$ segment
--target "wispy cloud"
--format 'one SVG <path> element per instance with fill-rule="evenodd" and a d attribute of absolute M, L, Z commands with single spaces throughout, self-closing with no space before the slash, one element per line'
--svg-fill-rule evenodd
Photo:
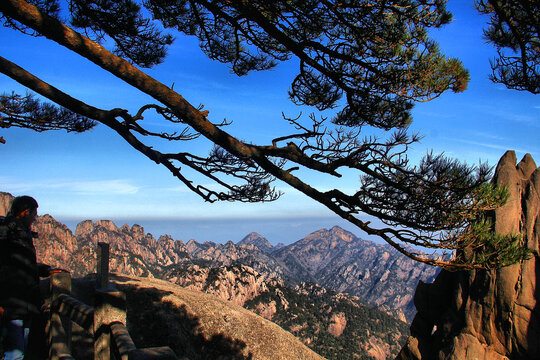
<path fill-rule="evenodd" d="M 506 138 L 502 137 L 502 136 L 485 132 L 481 132 L 475 131 L 471 133 L 475 136 L 495 140 L 502 141 L 506 141 Z"/>
<path fill-rule="evenodd" d="M 509 150 L 509 146 L 507 145 L 500 145 L 492 143 L 480 142 L 457 138 L 445 138 L 443 139 L 448 140 L 454 142 L 459 142 L 477 146 L 485 147 L 493 149 L 502 150 Z M 536 152 L 534 151 L 521 149 L 517 148 L 513 148 L 512 150 L 523 153 L 529 153 L 536 154 Z"/>
<path fill-rule="evenodd" d="M 40 190 L 60 190 L 66 193 L 74 193 L 82 195 L 128 195 L 138 193 L 139 187 L 134 185 L 129 181 L 124 179 L 102 180 L 97 180 L 91 181 L 85 180 L 81 181 L 73 180 L 54 180 L 38 181 L 24 182 L 16 181 L 11 178 L 0 178 L 4 188 L 14 192 L 24 192 Z"/>
<path fill-rule="evenodd" d="M 540 123 L 538 117 L 529 113 L 525 113 L 517 111 L 515 112 L 503 107 L 505 105 L 501 105 L 497 107 L 485 106 L 480 106 L 480 110 L 488 115 L 503 119 L 508 121 L 520 123 L 525 124 L 531 126 L 540 126 Z"/>
<path fill-rule="evenodd" d="M 127 194 L 133 194 L 138 193 L 139 187 L 131 184 L 128 180 L 120 179 L 115 180 L 87 181 L 66 183 L 65 185 L 71 188 L 73 191 L 81 193 L 93 193 L 116 194 L 122 195 Z"/>

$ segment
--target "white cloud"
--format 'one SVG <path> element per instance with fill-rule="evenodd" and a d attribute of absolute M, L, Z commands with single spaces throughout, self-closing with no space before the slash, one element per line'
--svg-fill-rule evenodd
<path fill-rule="evenodd" d="M 534 151 L 526 150 L 517 148 L 513 148 L 511 146 L 505 145 L 501 145 L 490 143 L 480 142 L 467 140 L 463 139 L 453 138 L 444 138 L 444 139 L 455 142 L 459 142 L 468 144 L 473 145 L 490 148 L 500 150 L 504 150 L 504 151 L 512 149 L 511 150 L 522 153 L 529 153 L 536 154 L 536 152 Z"/>
<path fill-rule="evenodd" d="M 133 194 L 138 193 L 139 187 L 132 185 L 128 180 L 119 179 L 115 180 L 88 181 L 65 183 L 64 186 L 70 187 L 73 191 L 81 193 L 89 193 L 112 194 L 122 195 L 129 194 Z"/>
<path fill-rule="evenodd" d="M 477 136 L 494 140 L 502 141 L 506 141 L 507 139 L 501 136 L 485 132 L 474 131 L 473 133 L 476 137 Z"/>
<path fill-rule="evenodd" d="M 51 191 L 59 190 L 65 193 L 75 193 L 81 195 L 129 195 L 137 193 L 140 188 L 134 185 L 128 180 L 123 179 L 103 180 L 84 180 L 80 181 L 76 180 L 55 180 L 35 181 L 25 182 L 15 181 L 11 178 L 0 178 L 4 188 L 9 191 L 17 193 L 26 192 L 33 192 L 46 190 Z"/>
<path fill-rule="evenodd" d="M 481 111 L 488 115 L 492 116 L 508 121 L 520 123 L 530 126 L 540 126 L 537 116 L 533 115 L 530 113 L 523 113 L 522 109 L 516 109 L 516 111 L 512 111 L 505 107 L 505 104 L 501 104 L 496 107 L 482 105 L 478 107 Z"/>

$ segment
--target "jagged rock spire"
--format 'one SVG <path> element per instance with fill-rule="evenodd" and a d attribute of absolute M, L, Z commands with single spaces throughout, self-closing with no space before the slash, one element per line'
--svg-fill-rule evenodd
<path fill-rule="evenodd" d="M 515 151 L 507 151 L 498 163 L 493 181 L 496 185 L 508 187 L 509 201 L 493 213 L 495 231 L 500 234 L 523 234 L 523 243 L 534 252 L 530 258 L 519 263 L 496 270 L 479 270 L 451 272 L 443 270 L 432 284 L 419 283 L 415 295 L 415 302 L 418 312 L 411 325 L 411 336 L 397 358 L 401 360 L 424 359 L 442 360 L 485 359 L 495 360 L 510 359 L 540 359 L 540 310 L 537 303 L 537 275 L 540 271 L 539 255 L 540 215 L 540 171 L 529 153 L 516 165 Z"/>

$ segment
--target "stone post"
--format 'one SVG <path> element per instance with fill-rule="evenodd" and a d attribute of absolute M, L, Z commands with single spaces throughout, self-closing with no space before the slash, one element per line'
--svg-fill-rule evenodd
<path fill-rule="evenodd" d="M 70 353 L 71 345 L 72 326 L 70 318 L 65 316 L 60 316 L 58 313 L 58 296 L 61 294 L 71 294 L 71 277 L 69 272 L 61 272 L 51 274 L 50 279 L 51 301 L 49 324 L 49 340 L 50 358 L 55 359 Z"/>
<path fill-rule="evenodd" d="M 97 289 L 95 293 L 94 316 L 94 360 L 107 360 L 111 359 L 111 334 L 110 323 L 117 322 L 126 323 L 126 298 L 123 292 L 111 290 L 103 290 Z"/>
<path fill-rule="evenodd" d="M 108 288 L 109 276 L 109 243 L 99 242 L 97 252 L 97 288 L 100 289 L 105 290 Z"/>
<path fill-rule="evenodd" d="M 60 294 L 71 294 L 71 277 L 69 272 L 60 272 L 51 274 L 50 279 L 50 283 L 52 302 L 55 302 Z"/>

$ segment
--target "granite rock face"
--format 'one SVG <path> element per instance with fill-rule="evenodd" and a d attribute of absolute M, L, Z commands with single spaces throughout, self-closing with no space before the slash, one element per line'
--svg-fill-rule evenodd
<path fill-rule="evenodd" d="M 128 323 L 130 334 L 138 347 L 170 346 L 181 359 L 205 360 L 210 359 L 292 359 L 325 360 L 306 346 L 297 338 L 277 325 L 235 304 L 223 301 L 211 295 L 183 288 L 162 280 L 136 277 L 113 276 L 112 280 L 118 288 L 126 293 Z"/>
<path fill-rule="evenodd" d="M 507 203 L 492 214 L 496 233 L 502 234 L 523 234 L 523 243 L 534 252 L 530 258 L 514 265 L 491 271 L 482 270 L 450 272 L 442 270 L 433 283 L 419 283 L 415 295 L 415 304 L 418 312 L 411 325 L 411 336 L 397 359 L 433 359 L 437 360 L 486 359 L 500 360 L 505 359 L 540 359 L 540 310 L 537 305 L 538 293 L 537 280 L 539 272 L 540 198 L 540 170 L 528 153 L 516 166 L 516 154 L 510 150 L 500 160 L 493 180 L 497 185 L 509 187 L 509 198 Z"/>
<path fill-rule="evenodd" d="M 3 192 L 0 192 L 0 216 L 5 216 L 9 210 L 10 207 L 14 197 L 11 194 Z"/>
<path fill-rule="evenodd" d="M 341 292 L 353 294 L 403 320 L 412 320 L 415 313 L 413 298 L 414 289 L 420 280 L 427 281 L 432 281 L 438 273 L 439 269 L 428 265 L 418 263 L 400 254 L 390 246 L 360 239 L 351 233 L 336 226 L 331 229 L 323 229 L 310 234 L 303 239 L 273 252 L 272 254 L 288 272 L 295 274 L 300 281 L 307 282 L 314 282 L 322 286 Z"/>
<path fill-rule="evenodd" d="M 214 268 L 192 265 L 182 268 L 176 267 L 165 272 L 162 276 L 162 278 L 188 289 L 209 293 L 223 300 L 230 301 L 240 306 L 244 306 L 245 302 L 258 296 L 262 293 L 268 291 L 265 277 L 255 271 L 251 268 L 244 265 L 235 264 L 230 266 L 223 266 Z"/>
<path fill-rule="evenodd" d="M 308 346 L 324 357 L 330 359 L 384 359 L 396 356 L 408 335 L 407 324 L 366 304 L 360 298 L 346 294 L 336 293 L 312 283 L 302 283 L 294 288 L 288 287 L 280 281 L 266 278 L 249 267 L 241 264 L 234 264 L 229 266 L 211 267 L 200 265 L 191 265 L 183 267 L 171 267 L 162 274 L 163 278 L 186 289 L 203 292 L 244 307 L 273 322 L 296 336 Z M 378 338 L 380 344 L 374 344 L 371 338 Z M 381 353 L 380 357 L 371 356 L 372 353 Z"/>

